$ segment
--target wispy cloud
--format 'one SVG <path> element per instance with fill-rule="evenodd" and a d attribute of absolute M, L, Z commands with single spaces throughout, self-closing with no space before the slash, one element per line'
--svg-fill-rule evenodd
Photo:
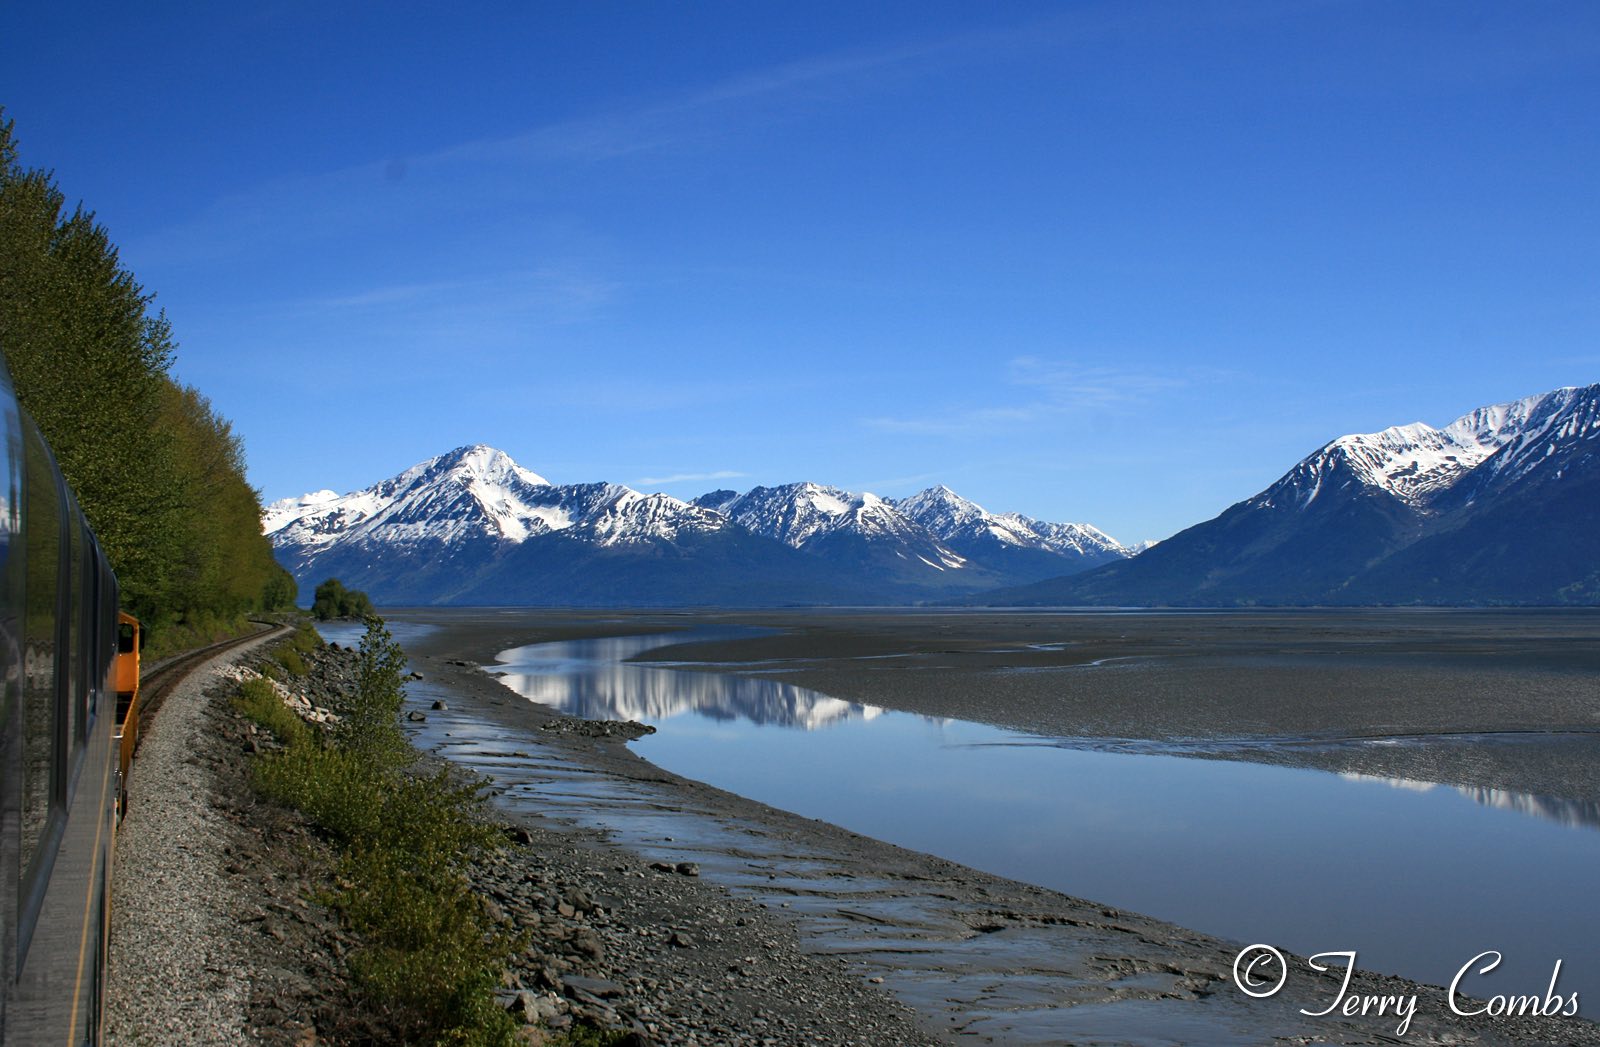
<path fill-rule="evenodd" d="M 346 294 L 309 299 L 299 304 L 302 309 L 343 311 L 379 308 L 388 311 L 396 307 L 424 310 L 443 304 L 457 311 L 467 302 L 474 308 L 490 303 L 511 310 L 530 308 L 580 310 L 599 305 L 613 297 L 621 286 L 618 282 L 591 275 L 580 266 L 553 265 L 480 277 L 404 283 L 374 287 Z"/>
<path fill-rule="evenodd" d="M 635 98 L 604 110 L 552 122 L 509 135 L 463 141 L 411 155 L 383 155 L 339 169 L 292 174 L 237 187 L 186 218 L 151 234 L 135 246 L 145 262 L 155 264 L 198 264 L 224 257 L 252 257 L 267 248 L 337 240 L 439 218 L 461 221 L 465 216 L 489 213 L 503 220 L 507 201 L 539 199 L 548 180 L 569 175 L 591 178 L 593 165 L 638 154 L 704 147 L 754 127 L 768 128 L 775 118 L 841 104 L 900 79 L 936 71 L 1007 46 L 1027 45 L 1029 36 L 1015 27 L 1003 32 L 974 33 L 815 56 L 756 70 L 674 94 Z"/>
<path fill-rule="evenodd" d="M 976 63 L 1008 60 L 1018 54 L 1088 45 L 1103 37 L 1130 32 L 1180 33 L 1191 23 L 1238 19 L 1239 11 L 1220 13 L 1208 6 L 1119 9 L 1115 5 L 1102 9 L 1070 10 L 976 30 L 909 38 L 801 58 L 670 93 L 640 96 L 508 134 L 460 141 L 416 152 L 370 155 L 362 162 L 330 170 L 293 172 L 236 186 L 134 244 L 143 264 L 203 264 L 222 257 L 258 258 L 265 249 L 346 240 L 364 233 L 407 227 L 434 217 L 454 221 L 489 214 L 501 223 L 529 201 L 548 200 L 551 179 L 569 175 L 590 178 L 596 165 L 645 153 L 704 148 L 756 128 L 768 136 L 775 120 L 852 104 L 861 98 Z"/>
<path fill-rule="evenodd" d="M 936 472 L 922 472 L 914 474 L 881 479 L 863 481 L 849 485 L 850 490 L 878 492 L 887 492 L 893 495 L 903 491 L 913 491 L 922 489 L 932 484 L 948 480 L 947 475 Z"/>
<path fill-rule="evenodd" d="M 1026 356 L 1012 359 L 1005 367 L 1005 381 L 1027 393 L 1013 403 L 953 410 L 912 417 L 872 417 L 862 420 L 867 427 L 881 432 L 930 436 L 964 436 L 987 431 L 1012 430 L 1045 424 L 1067 416 L 1143 408 L 1172 393 L 1221 377 L 1220 373 L 1201 368 L 1177 369 L 1121 368 Z"/>
<path fill-rule="evenodd" d="M 663 98 L 639 100 L 606 113 L 555 123 L 515 135 L 462 143 L 409 162 L 406 166 L 462 162 L 550 160 L 593 162 L 698 142 L 739 126 L 730 120 L 742 108 L 768 115 L 771 104 L 831 97 L 854 83 L 864 87 L 876 82 L 875 77 L 893 71 L 950 61 L 971 48 L 980 38 L 972 36 L 813 57 L 743 74 L 718 83 Z"/>
<path fill-rule="evenodd" d="M 879 431 L 912 435 L 959 435 L 990 428 L 1011 426 L 1033 422 L 1044 412 L 1040 404 L 1030 406 L 990 408 L 959 411 L 924 417 L 873 417 L 865 420 L 866 425 Z"/>
<path fill-rule="evenodd" d="M 1192 379 L 1185 374 L 1100 366 L 1086 366 L 1071 362 L 1043 360 L 1035 357 L 1018 357 L 1008 364 L 1008 378 L 1013 384 L 1034 389 L 1045 397 L 1045 406 L 1057 409 L 1086 409 L 1107 408 L 1148 401 L 1168 391 L 1189 385 Z"/>
<path fill-rule="evenodd" d="M 689 482 L 713 481 L 746 477 L 746 473 L 730 470 L 720 470 L 708 472 L 687 472 L 658 477 L 643 477 L 635 482 L 644 485 L 670 485 Z"/>

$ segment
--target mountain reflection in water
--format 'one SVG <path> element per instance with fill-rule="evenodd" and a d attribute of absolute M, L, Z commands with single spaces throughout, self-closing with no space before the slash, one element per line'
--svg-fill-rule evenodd
<path fill-rule="evenodd" d="M 1345 771 L 1340 776 L 1348 780 L 1380 782 L 1395 788 L 1424 792 L 1439 788 L 1450 788 L 1482 805 L 1540 818 L 1572 828 L 1593 829 L 1600 828 L 1600 803 L 1516 792 L 1504 789 L 1467 786 L 1445 786 L 1430 782 Z"/>
<path fill-rule="evenodd" d="M 691 635 L 664 637 L 660 635 L 616 637 L 535 644 L 500 652 L 490 669 L 504 685 L 527 698 L 575 717 L 653 723 L 688 712 L 714 720 L 747 720 L 753 723 L 813 730 L 848 720 L 871 720 L 883 713 L 880 707 L 837 699 L 794 685 L 760 677 L 664 668 L 658 663 L 628 663 L 626 659 L 669 642 L 711 641 L 749 634 L 745 631 L 697 630 Z"/>

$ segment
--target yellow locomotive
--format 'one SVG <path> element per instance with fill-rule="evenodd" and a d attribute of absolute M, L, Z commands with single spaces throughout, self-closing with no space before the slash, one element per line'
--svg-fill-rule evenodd
<path fill-rule="evenodd" d="M 114 665 L 114 686 L 116 697 L 116 716 L 114 734 L 118 750 L 117 795 L 118 824 L 127 808 L 127 780 L 134 752 L 139 741 L 140 721 L 139 695 L 141 671 L 140 662 L 143 636 L 138 619 L 124 611 L 118 610 L 117 643 Z"/>
<path fill-rule="evenodd" d="M 138 622 L 119 610 L 118 582 L 43 438 L 17 402 L 8 372 L 0 364 L 0 682 L 0 991 L 0 1043 L 26 1045 L 99 1043 L 106 961 L 113 840 L 127 762 L 138 739 Z"/>

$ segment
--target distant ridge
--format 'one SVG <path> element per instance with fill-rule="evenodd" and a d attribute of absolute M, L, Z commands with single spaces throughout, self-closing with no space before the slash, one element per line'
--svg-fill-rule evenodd
<path fill-rule="evenodd" d="M 554 485 L 492 447 L 476 445 L 454 449 L 363 490 L 344 495 L 325 490 L 268 505 L 262 522 L 280 560 L 305 587 L 333 575 L 382 603 L 600 606 L 845 604 L 937 601 L 972 592 L 1065 574 L 1131 555 L 1119 543 L 1088 525 L 1043 523 L 1013 514 L 995 515 L 941 487 L 898 501 L 813 483 L 713 492 L 690 502 L 607 483 Z"/>
<path fill-rule="evenodd" d="M 1565 388 L 1473 411 L 1440 429 L 1418 423 L 1335 439 L 1304 459 L 1265 491 L 1135 556 L 1086 573 L 986 594 L 974 602 L 1010 605 L 1164 605 L 1168 606 L 1600 604 L 1600 385 Z"/>

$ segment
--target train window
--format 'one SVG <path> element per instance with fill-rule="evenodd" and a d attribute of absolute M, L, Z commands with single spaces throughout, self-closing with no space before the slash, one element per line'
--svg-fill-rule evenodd
<path fill-rule="evenodd" d="M 10 399 L 9 378 L 0 366 L 0 674 L 0 752 L 8 751 L 13 708 L 19 697 L 22 678 L 20 613 L 22 609 L 23 580 L 21 576 L 21 498 L 16 486 L 21 480 L 20 441 L 17 415 Z"/>
<path fill-rule="evenodd" d="M 94 562 L 92 542 L 85 540 L 79 559 L 84 597 L 79 613 L 80 633 L 78 661 L 79 678 L 82 682 L 81 697 L 77 700 L 80 713 L 78 717 L 79 730 L 73 744 L 81 744 L 87 740 L 89 723 L 95 707 L 95 697 L 99 683 L 93 671 L 95 656 L 97 650 L 95 609 L 98 604 L 99 575 Z"/>
<path fill-rule="evenodd" d="M 72 741 L 87 737 L 85 727 L 87 686 L 83 670 L 83 630 L 85 577 L 83 571 L 84 529 L 78 515 L 76 500 L 69 491 L 67 495 L 67 529 L 69 540 L 65 553 L 64 573 L 65 577 L 59 608 L 66 634 L 66 652 L 62 665 L 65 687 L 65 714 L 70 720 Z M 63 752 L 61 756 L 64 763 L 67 755 Z"/>
<path fill-rule="evenodd" d="M 118 612 L 120 601 L 118 583 L 102 553 L 101 560 L 101 570 L 103 582 L 101 608 L 103 617 L 100 635 L 102 644 L 99 670 L 108 694 L 115 694 L 114 676 L 118 629 Z"/>
<path fill-rule="evenodd" d="M 21 708 L 24 683 L 23 642 L 24 545 L 21 528 L 23 460 L 20 420 L 5 367 L 0 363 L 0 755 L 0 817 L 6 822 L 0 829 L 0 1001 L 10 994 L 4 990 L 15 982 L 20 872 L 15 851 L 16 815 L 21 786 L 17 777 Z"/>
<path fill-rule="evenodd" d="M 103 608 L 108 597 L 98 547 L 91 537 L 86 538 L 83 558 L 86 592 L 90 595 L 85 606 L 83 648 L 83 677 L 85 689 L 85 710 L 82 740 L 86 742 L 99 706 L 98 698 L 105 683 L 103 660 L 107 634 L 104 630 Z"/>
<path fill-rule="evenodd" d="M 61 505 L 54 461 L 30 425 L 25 438 L 25 512 L 24 681 L 20 747 L 22 756 L 20 862 L 24 885 L 34 878 L 26 874 L 38 857 L 47 825 L 55 786 L 58 724 L 58 646 L 57 595 L 61 562 Z"/>

